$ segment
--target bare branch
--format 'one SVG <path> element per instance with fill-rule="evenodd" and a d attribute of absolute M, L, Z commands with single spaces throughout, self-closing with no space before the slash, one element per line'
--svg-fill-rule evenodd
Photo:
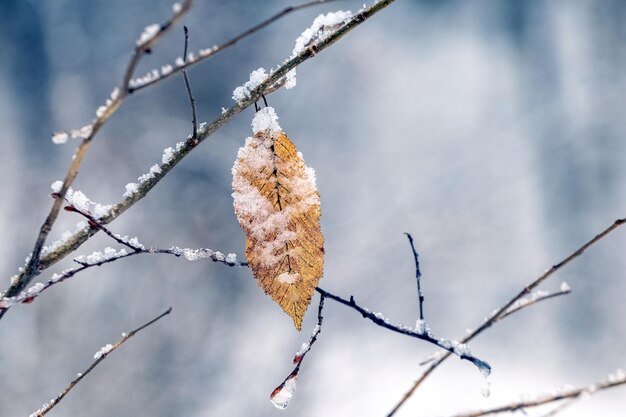
<path fill-rule="evenodd" d="M 31 414 L 31 417 L 41 417 L 47 414 L 51 410 L 79 383 L 99 364 L 112 352 L 117 349 L 137 333 L 153 324 L 165 316 L 171 313 L 172 309 L 171 307 L 155 318 L 128 333 L 124 333 L 122 339 L 112 345 L 106 345 L 98 352 L 94 356 L 95 361 L 84 371 L 78 374 L 77 378 L 71 381 L 67 387 L 59 394 L 48 403 L 44 404 L 39 410 Z"/>
<path fill-rule="evenodd" d="M 461 343 L 440 338 L 436 338 L 426 326 L 422 331 L 413 330 L 405 326 L 392 324 L 383 316 L 379 313 L 375 313 L 357 304 L 352 296 L 348 300 L 317 287 L 316 291 L 322 295 L 354 310 L 360 313 L 364 318 L 368 319 L 379 326 L 400 334 L 415 338 L 420 339 L 435 345 L 447 351 L 449 355 L 453 354 L 457 355 L 460 359 L 466 360 L 474 364 L 483 373 L 487 375 L 490 373 L 491 367 L 488 363 L 476 357 L 470 353 L 469 347 L 462 342 Z"/>
<path fill-rule="evenodd" d="M 571 254 L 558 263 L 554 265 L 525 287 L 516 295 L 493 313 L 478 327 L 468 335 L 463 338 L 461 342 L 465 344 L 499 321 L 504 317 L 510 315 L 509 310 L 519 300 L 533 291 L 539 285 L 563 267 L 581 255 L 588 249 L 608 235 L 626 222 L 626 218 L 622 218 L 614 221 L 611 225 L 584 244 Z M 393 416 L 414 393 L 417 389 L 431 373 L 441 365 L 451 354 L 447 353 L 430 365 L 413 384 L 388 414 L 387 417 Z"/>
<path fill-rule="evenodd" d="M 529 299 L 521 298 L 505 312 L 500 316 L 498 320 L 502 320 L 510 315 L 539 302 L 561 296 L 569 294 L 573 291 L 568 287 L 567 288 L 558 290 L 558 291 L 550 293 L 531 293 L 531 298 Z"/>
<path fill-rule="evenodd" d="M 192 112 L 192 140 L 196 141 L 197 137 L 197 118 L 195 100 L 192 93 L 187 72 L 185 68 L 182 71 L 189 100 Z M 184 44 L 184 61 L 186 64 L 188 56 L 187 54 L 188 46 L 188 30 L 187 26 L 184 26 L 185 41 Z"/>
<path fill-rule="evenodd" d="M 196 249 L 174 247 L 167 249 L 162 249 L 154 247 L 147 248 L 135 239 L 128 239 L 128 237 L 122 237 L 113 233 L 90 214 L 79 209 L 72 205 L 67 205 L 65 210 L 77 213 L 86 218 L 90 227 L 101 231 L 118 243 L 131 249 L 131 252 L 127 252 L 123 249 L 119 251 L 109 248 L 102 252 L 96 252 L 86 257 L 81 255 L 73 260 L 81 266 L 68 269 L 59 274 L 56 273 L 44 283 L 39 283 L 15 296 L 9 297 L 0 297 L 0 316 L 17 303 L 30 304 L 43 292 L 49 288 L 70 278 L 87 269 L 114 262 L 118 260 L 141 254 L 168 254 L 178 257 L 182 256 L 189 260 L 210 259 L 214 262 L 222 263 L 228 266 L 249 266 L 246 262 L 238 261 L 235 254 L 224 255 L 220 252 L 206 248 Z"/>
<path fill-rule="evenodd" d="M 408 233 L 405 233 L 409 241 L 412 251 L 415 263 L 416 274 L 417 290 L 418 299 L 419 305 L 419 316 L 420 320 L 424 320 L 423 308 L 424 298 L 424 294 L 421 288 L 421 274 L 419 262 L 418 254 L 415 248 L 412 236 Z"/>
<path fill-rule="evenodd" d="M 584 387 L 574 389 L 560 390 L 556 393 L 544 395 L 532 400 L 522 401 L 512 403 L 494 408 L 456 414 L 452 417 L 477 417 L 507 412 L 513 412 L 522 410 L 568 399 L 575 399 L 592 395 L 600 391 L 626 384 L 626 373 L 619 371 L 617 375 L 611 375 L 608 380 L 604 380 L 600 382 Z"/>
<path fill-rule="evenodd" d="M 318 308 L 318 321 L 308 341 L 304 343 L 294 357 L 293 362 L 296 365 L 292 372 L 274 389 L 269 398 L 276 407 L 282 409 L 286 408 L 292 396 L 295 389 L 295 380 L 305 357 L 311 349 L 321 331 L 323 319 L 322 313 L 324 305 L 325 295 L 321 295 Z"/>

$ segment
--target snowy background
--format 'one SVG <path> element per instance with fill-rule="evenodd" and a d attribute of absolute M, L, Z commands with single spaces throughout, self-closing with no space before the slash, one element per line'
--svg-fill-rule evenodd
<path fill-rule="evenodd" d="M 356 300 L 398 323 L 413 324 L 417 314 L 412 257 L 403 232 L 412 232 L 421 255 L 428 322 L 438 335 L 457 338 L 555 262 L 626 213 L 626 1 L 419 1 L 401 0 L 298 69 L 298 86 L 269 96 L 284 129 L 317 172 L 327 253 L 321 287 Z M 115 352 L 53 411 L 53 416 L 384 416 L 420 374 L 419 362 L 434 347 L 378 328 L 344 307 L 327 301 L 322 335 L 302 367 L 295 397 L 287 410 L 279 412 L 268 400 L 270 392 L 292 370 L 291 359 L 316 322 L 312 307 L 299 334 L 288 317 L 258 287 L 247 269 L 157 255 L 130 258 L 80 275 L 46 292 L 32 304 L 15 306 L 0 323 L 0 416 L 28 415 L 50 399 L 91 362 L 97 349 L 172 305 L 174 313 Z M 40 224 L 51 206 L 50 184 L 64 176 L 76 142 L 57 147 L 50 140 L 51 132 L 84 126 L 120 80 L 134 42 L 146 25 L 163 20 L 172 10 L 168 1 L 0 0 L 0 176 L 4 188 L 0 212 L 3 290 L 31 248 Z M 481 375 L 468 363 L 452 359 L 428 380 L 398 416 L 431 416 L 498 404 L 560 387 L 590 384 L 623 366 L 626 331 L 625 230 L 619 230 L 547 282 L 543 289 L 554 290 L 567 280 L 574 294 L 537 305 L 502 322 L 470 344 L 474 353 L 493 364 L 492 397 L 481 397 Z M 114 232 L 138 236 L 145 245 L 203 247 L 244 255 L 244 237 L 232 209 L 230 169 L 237 151 L 249 134 L 253 109 L 246 110 L 193 152 L 143 200 L 110 226 Z M 189 108 L 182 78 L 178 76 L 131 97 L 97 136 L 73 186 L 102 204 L 120 201 L 125 187 L 161 159 L 162 150 L 185 138 L 190 132 Z M 272 68 L 290 55 L 295 40 L 320 12 L 361 8 L 361 2 L 347 1 L 299 12 L 189 71 L 201 121 L 212 121 L 232 103 L 231 94 L 258 67 Z M 192 51 L 223 42 L 292 2 L 200 1 L 183 22 L 190 27 Z M 625 389 L 604 392 L 565 411 L 563 417 L 624 416 Z M 172 61 L 183 51 L 183 33 L 179 26 L 142 62 L 138 75 Z M 63 212 L 50 237 L 55 239 L 81 219 Z M 114 243 L 98 235 L 77 252 L 84 255 Z M 45 271 L 42 281 L 71 264 L 70 259 Z"/>

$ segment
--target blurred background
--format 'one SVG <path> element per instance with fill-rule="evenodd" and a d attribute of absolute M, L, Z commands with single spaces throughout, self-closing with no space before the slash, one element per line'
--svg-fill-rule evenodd
<path fill-rule="evenodd" d="M 458 339 L 533 279 L 626 212 L 626 1 L 459 1 L 399 0 L 330 48 L 298 68 L 298 87 L 269 96 L 282 126 L 317 173 L 327 254 L 321 287 L 384 313 L 393 322 L 412 325 L 417 317 L 413 259 L 403 232 L 412 232 L 421 256 L 427 320 L 436 335 Z M 315 324 L 316 295 L 299 334 L 289 318 L 259 289 L 248 269 L 158 255 L 131 258 L 83 273 L 47 291 L 32 304 L 15 306 L 0 323 L 0 416 L 29 415 L 89 365 L 96 350 L 173 305 L 173 313 L 113 353 L 50 414 L 56 416 L 385 416 L 421 372 L 420 361 L 435 350 L 428 344 L 385 331 L 338 304 L 327 301 L 323 331 L 301 370 L 296 394 L 285 412 L 273 408 L 268 395 L 292 369 L 291 359 Z M 51 132 L 85 126 L 120 80 L 135 41 L 146 25 L 164 20 L 172 12 L 170 1 L 0 0 L 0 173 L 5 193 L 0 208 L 2 290 L 31 249 L 38 230 L 51 205 L 49 184 L 64 177 L 77 141 L 59 147 L 50 141 Z M 566 280 L 574 293 L 532 307 L 503 321 L 471 343 L 472 351 L 493 365 L 491 398 L 481 397 L 482 376 L 471 364 L 452 359 L 430 378 L 397 416 L 432 416 L 497 405 L 562 387 L 586 385 L 604 378 L 624 364 L 626 318 L 626 230 L 618 230 L 540 287 L 551 292 Z M 248 109 L 195 150 L 143 200 L 110 226 L 113 232 L 137 236 L 144 245 L 210 248 L 243 256 L 245 239 L 232 210 L 230 167 L 250 130 L 253 109 Z M 124 187 L 161 160 L 162 151 L 190 134 L 190 111 L 181 75 L 130 97 L 96 137 L 73 186 L 101 204 L 121 201 Z M 274 67 L 290 56 L 295 40 L 320 12 L 360 9 L 362 2 L 343 1 L 296 13 L 189 71 L 201 121 L 211 121 L 232 104 L 232 89 L 246 81 L 252 69 Z M 221 43 L 292 3 L 288 1 L 206 1 L 199 1 L 183 22 L 189 27 L 191 51 Z M 562 412 L 564 417 L 624 416 L 626 389 L 603 392 Z M 184 47 L 182 25 L 168 35 L 141 64 L 138 75 L 175 60 Z M 82 219 L 64 211 L 50 236 L 53 241 Z M 79 249 L 76 256 L 115 245 L 100 234 Z M 42 273 L 41 281 L 71 265 L 70 258 Z M 532 416 L 544 415 L 545 409 L 527 411 Z"/>

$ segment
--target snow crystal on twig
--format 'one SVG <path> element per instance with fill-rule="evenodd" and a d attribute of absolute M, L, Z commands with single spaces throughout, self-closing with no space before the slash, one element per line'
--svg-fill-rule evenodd
<path fill-rule="evenodd" d="M 151 24 L 146 26 L 140 36 L 136 43 L 137 46 L 142 46 L 149 42 L 157 35 L 161 28 L 159 24 Z"/>
<path fill-rule="evenodd" d="M 68 204 L 85 213 L 92 214 L 94 218 L 98 219 L 106 215 L 113 206 L 111 205 L 104 205 L 91 201 L 85 194 L 78 190 L 73 190 L 70 186 L 65 194 L 65 199 L 68 203 Z M 51 184 L 51 188 L 54 193 L 60 193 L 63 183 L 64 182 L 58 180 Z"/>
<path fill-rule="evenodd" d="M 33 297 L 38 295 L 44 288 L 44 284 L 39 282 L 33 285 L 27 289 L 26 293 L 26 297 Z"/>
<path fill-rule="evenodd" d="M 249 80 L 242 85 L 238 87 L 233 91 L 233 95 L 232 97 L 236 102 L 240 103 L 250 98 L 251 96 L 251 92 L 260 85 L 269 77 L 264 68 L 259 68 L 251 73 Z"/>
<path fill-rule="evenodd" d="M 415 332 L 420 335 L 429 334 L 430 330 L 428 325 L 425 320 L 419 319 L 416 322 L 415 328 Z"/>
<path fill-rule="evenodd" d="M 232 253 L 230 253 L 226 256 L 225 261 L 226 263 L 230 265 L 234 265 L 238 263 L 236 254 Z"/>
<path fill-rule="evenodd" d="M 140 185 L 156 177 L 156 175 L 161 174 L 162 171 L 160 166 L 158 164 L 154 164 L 147 173 L 141 175 L 138 179 L 139 183 L 129 183 L 125 185 L 126 192 L 122 195 L 127 198 L 132 197 L 133 194 L 137 193 Z M 174 151 L 172 148 L 167 148 L 172 151 L 172 156 Z"/>
<path fill-rule="evenodd" d="M 96 251 L 87 256 L 83 255 L 79 256 L 74 259 L 77 262 L 81 264 L 92 265 L 100 264 L 114 259 L 128 255 L 126 249 L 121 249 L 117 251 L 113 248 L 109 247 L 105 247 L 104 251 Z"/>
<path fill-rule="evenodd" d="M 321 14 L 313 21 L 312 25 L 303 32 L 296 40 L 290 59 L 292 59 L 302 52 L 313 43 L 323 39 L 331 33 L 341 24 L 352 17 L 351 11 L 338 11 L 325 14 Z M 296 69 L 294 68 L 287 73 L 285 77 L 285 88 L 290 89 L 296 86 Z"/>
<path fill-rule="evenodd" d="M 140 183 L 143 183 L 151 179 L 155 178 L 156 174 L 160 174 L 162 172 L 160 166 L 156 164 L 154 164 L 150 169 L 148 173 L 141 175 L 138 179 Z"/>
<path fill-rule="evenodd" d="M 103 356 L 109 353 L 115 347 L 111 344 L 108 344 L 100 348 L 100 350 L 94 354 L 94 359 L 98 360 L 99 359 Z"/>
<path fill-rule="evenodd" d="M 53 143 L 58 144 L 64 144 L 68 141 L 69 137 L 69 135 L 65 132 L 55 132 L 52 137 L 52 139 Z"/>
<path fill-rule="evenodd" d="M 560 291 L 565 292 L 571 291 L 571 289 L 568 283 L 564 281 L 563 281 L 560 286 Z"/>
<path fill-rule="evenodd" d="M 84 139 L 90 137 L 92 133 L 93 129 L 93 122 L 78 129 L 73 129 L 68 132 L 63 131 L 61 132 L 55 132 L 52 137 L 53 143 L 58 144 L 62 144 L 66 143 L 70 139 Z"/>
<path fill-rule="evenodd" d="M 73 233 L 69 231 L 64 232 L 59 240 L 55 241 L 49 245 L 44 246 L 41 253 L 41 256 L 45 256 L 50 253 L 54 251 L 65 244 L 72 237 L 76 234 L 84 231 L 89 228 L 89 227 L 86 221 L 82 221 L 76 224 L 76 229 Z"/>
<path fill-rule="evenodd" d="M 179 3 L 177 2 L 172 5 L 172 11 L 176 14 L 180 13 L 182 9 L 182 5 Z"/>
<path fill-rule="evenodd" d="M 131 238 L 127 235 L 123 235 L 115 234 L 114 236 L 121 241 L 126 243 L 130 245 L 134 248 L 136 249 L 145 250 L 145 246 L 141 243 L 139 241 L 137 237 L 133 237 Z"/>
<path fill-rule="evenodd" d="M 167 164 L 171 162 L 179 151 L 183 148 L 184 144 L 184 142 L 178 142 L 175 149 L 171 147 L 165 148 L 162 157 L 162 162 L 163 164 Z"/>
<path fill-rule="evenodd" d="M 139 185 L 135 183 L 129 183 L 125 185 L 125 191 L 123 195 L 123 197 L 128 198 L 138 191 Z"/>
<path fill-rule="evenodd" d="M 118 98 L 119 94 L 119 88 L 116 87 L 110 94 L 110 98 L 106 100 L 105 104 L 97 108 L 96 115 L 99 119 L 106 115 L 112 106 L 114 101 Z"/>
<path fill-rule="evenodd" d="M 205 57 L 212 54 L 213 53 L 219 48 L 217 47 L 219 46 L 215 45 L 213 47 L 202 49 L 198 52 L 200 57 L 204 58 Z"/>

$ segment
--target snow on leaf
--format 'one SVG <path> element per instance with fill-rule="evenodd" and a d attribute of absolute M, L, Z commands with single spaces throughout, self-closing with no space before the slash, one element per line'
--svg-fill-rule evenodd
<path fill-rule="evenodd" d="M 258 112 L 253 123 L 255 135 L 247 139 L 245 146 L 240 149 L 233 168 L 233 193 L 235 213 L 246 234 L 246 254 L 248 262 L 259 285 L 292 318 L 297 329 L 301 329 L 302 319 L 323 271 L 324 240 L 320 226 L 320 202 L 311 168 L 307 169 L 301 155 L 290 140 L 279 128 L 274 109 L 267 107 Z"/>

